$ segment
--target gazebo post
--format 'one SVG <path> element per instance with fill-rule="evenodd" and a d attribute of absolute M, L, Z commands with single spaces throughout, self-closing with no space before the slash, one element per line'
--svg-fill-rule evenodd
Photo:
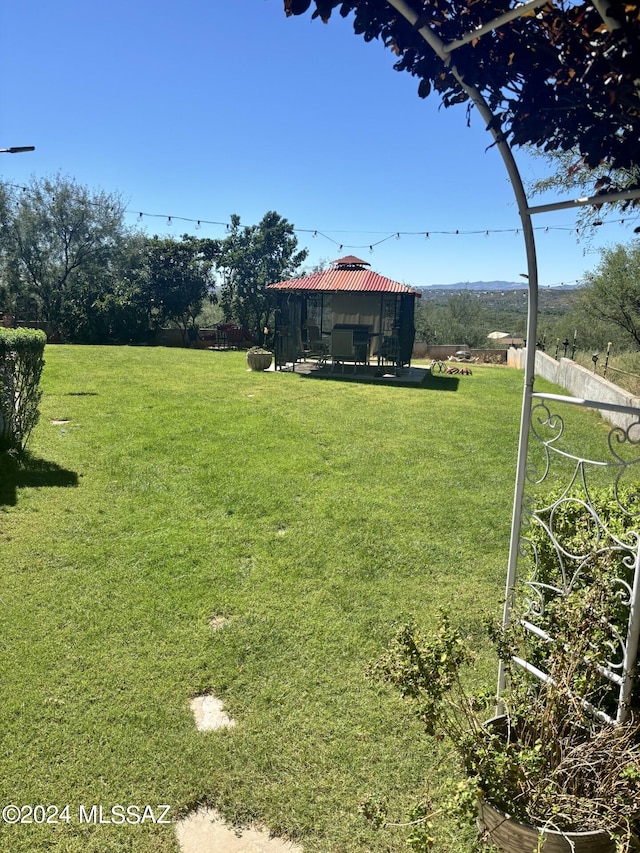
<path fill-rule="evenodd" d="M 384 294 L 381 294 L 380 301 L 380 315 L 378 336 L 377 349 L 377 366 L 380 367 L 382 363 L 382 352 L 383 334 L 384 312 Z"/>

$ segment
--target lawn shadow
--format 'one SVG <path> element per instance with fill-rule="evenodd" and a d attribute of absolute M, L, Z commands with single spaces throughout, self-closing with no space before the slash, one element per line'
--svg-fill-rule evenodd
<path fill-rule="evenodd" d="M 45 487 L 56 487 L 61 488 L 78 486 L 78 475 L 74 472 L 63 468 L 55 463 L 34 457 L 25 452 L 17 458 L 7 452 L 0 453 L 0 506 L 16 506 L 18 489 L 28 487 L 38 488 Z"/>
<path fill-rule="evenodd" d="M 322 364 L 315 362 L 303 362 L 295 364 L 295 372 L 304 377 L 374 385 L 381 385 L 421 389 L 456 391 L 460 380 L 457 375 L 433 374 L 428 368 L 416 367 L 404 367 L 397 372 L 392 368 L 381 368 L 372 366 L 350 365 L 348 369 L 334 369 L 332 365 Z"/>
<path fill-rule="evenodd" d="M 420 387 L 434 390 L 447 391 L 457 391 L 460 381 L 459 375 L 453 375 L 433 374 L 429 373 L 422 383 Z"/>

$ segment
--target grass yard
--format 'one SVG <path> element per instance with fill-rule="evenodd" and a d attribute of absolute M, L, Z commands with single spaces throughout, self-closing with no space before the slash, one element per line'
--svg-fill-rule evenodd
<path fill-rule="evenodd" d="M 503 368 L 478 367 L 453 393 L 302 379 L 297 375 L 247 372 L 244 353 L 163 349 L 48 346 L 41 420 L 32 437 L 28 466 L 18 471 L 6 458 L 0 462 L 1 754 L 1 803 L 70 805 L 69 823 L 0 826 L 1 852 L 54 851 L 69 853 L 166 853 L 178 850 L 172 825 L 80 825 L 78 805 L 170 804 L 172 818 L 201 803 L 216 805 L 233 822 L 256 821 L 303 844 L 306 853 L 384 853 L 405 849 L 405 829 L 373 831 L 359 815 L 357 806 L 367 796 L 381 792 L 398 804 L 399 819 L 427 780 L 435 802 L 442 785 L 456 776 L 445 755 L 427 741 L 396 695 L 366 680 L 365 668 L 379 655 L 398 623 L 412 617 L 425 626 L 444 605 L 481 651 L 475 675 L 478 686 L 493 688 L 496 665 L 483 640 L 482 619 L 500 613 L 506 564 L 523 375 Z M 189 699 L 208 690 L 219 696 L 238 725 L 232 730 L 198 733 L 189 708 Z M 468 851 L 471 838 L 459 838 L 445 817 L 439 830 L 444 851 Z M 226 628 L 211 630 L 212 616 L 229 617 Z M 585 437 L 594 431 L 592 415 L 583 418 Z"/>

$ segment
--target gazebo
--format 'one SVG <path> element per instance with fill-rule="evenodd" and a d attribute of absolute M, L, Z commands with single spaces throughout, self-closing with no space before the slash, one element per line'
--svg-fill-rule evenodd
<path fill-rule="evenodd" d="M 306 356 L 336 356 L 333 346 L 338 337 L 350 340 L 352 357 L 344 360 L 365 363 L 389 361 L 399 370 L 410 363 L 415 334 L 415 299 L 421 296 L 420 291 L 387 278 L 369 269 L 370 264 L 359 258 L 351 255 L 333 261 L 329 268 L 304 277 L 273 283 L 267 287 L 276 294 L 275 367 L 281 368 Z"/>

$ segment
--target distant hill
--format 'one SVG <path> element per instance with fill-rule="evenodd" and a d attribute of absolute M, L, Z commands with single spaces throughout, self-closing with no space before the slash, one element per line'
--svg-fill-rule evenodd
<path fill-rule="evenodd" d="M 490 291 L 525 290 L 528 283 L 524 280 L 519 282 L 499 281 L 489 281 L 461 282 L 450 284 L 435 284 L 418 288 L 423 291 L 433 291 L 437 290 L 456 291 L 464 290 L 485 292 Z M 576 288 L 576 285 L 562 285 L 554 289 L 571 290 Z"/>
<path fill-rule="evenodd" d="M 450 284 L 435 284 L 419 288 L 423 290 L 469 290 L 474 291 L 505 290 L 526 289 L 527 285 L 525 280 L 518 282 L 496 281 L 483 282 L 485 281 L 465 282 L 461 282 Z"/>

